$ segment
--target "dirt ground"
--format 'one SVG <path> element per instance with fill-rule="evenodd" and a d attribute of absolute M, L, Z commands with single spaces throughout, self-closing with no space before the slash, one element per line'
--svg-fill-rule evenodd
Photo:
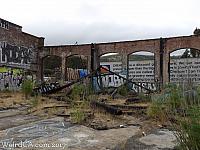
<path fill-rule="evenodd" d="M 65 118 L 70 118 L 70 114 L 74 111 L 68 101 L 59 101 L 55 99 L 51 98 L 43 97 L 39 96 L 35 97 L 31 97 L 31 98 L 27 100 L 25 99 L 23 94 L 22 93 L 2 92 L 0 96 L 0 110 L 5 110 L 13 108 L 18 109 L 23 108 L 23 107 L 28 111 L 23 113 L 26 114 L 32 114 L 32 115 L 44 118 L 50 118 L 58 116 L 62 116 Z M 162 127 L 162 125 L 158 122 L 147 117 L 143 115 L 142 116 L 134 115 L 125 115 L 127 114 L 116 116 L 108 113 L 98 109 L 92 109 L 88 108 L 85 111 L 90 113 L 90 115 L 85 117 L 87 118 L 80 124 L 90 127 L 101 130 L 101 129 L 105 129 L 118 128 L 121 126 L 126 126 L 135 125 L 139 126 L 142 130 L 142 132 L 148 132 L 153 129 Z M 113 105 L 117 104 L 118 105 L 122 105 L 124 104 L 126 99 L 114 99 L 114 100 L 109 97 L 109 95 L 103 95 L 105 96 L 100 96 L 99 99 L 104 99 L 104 102 L 105 100 L 107 104 Z M 127 106 L 147 106 L 148 108 L 149 103 L 146 103 L 142 102 L 140 103 L 130 104 Z"/>
<path fill-rule="evenodd" d="M 58 124 L 71 124 L 74 126 L 78 125 L 77 130 L 86 132 L 87 130 L 93 133 L 92 135 L 99 141 L 102 137 L 103 138 L 107 139 L 107 147 L 114 149 L 121 149 L 119 143 L 125 144 L 126 147 L 130 147 L 135 142 L 127 140 L 134 136 L 137 136 L 137 143 L 145 140 L 146 139 L 140 141 L 139 138 L 149 135 L 154 132 L 165 127 L 161 123 L 156 121 L 149 118 L 140 110 L 133 111 L 131 107 L 148 107 L 149 103 L 145 103 L 147 102 L 125 104 L 127 99 L 112 99 L 107 95 L 99 96 L 98 100 L 102 101 L 103 98 L 104 103 L 111 105 L 116 105 L 120 107 L 125 105 L 124 111 L 125 113 L 121 115 L 112 115 L 100 109 L 93 109 L 88 106 L 82 106 L 82 102 L 78 101 L 76 105 L 81 107 L 81 110 L 83 107 L 84 118 L 81 122 L 77 122 L 73 120 L 72 115 L 76 112 L 77 108 L 75 109 L 68 100 L 62 100 L 51 97 L 44 97 L 40 96 L 34 97 L 30 97 L 27 101 L 22 93 L 2 92 L 0 95 L 0 138 L 4 139 L 7 138 L 7 134 L 5 132 L 13 130 L 17 127 L 20 131 L 33 127 L 23 127 L 24 125 L 33 124 L 37 124 L 32 126 L 39 126 L 37 122 L 47 119 L 55 118 L 60 117 L 64 119 Z M 80 144 L 71 149 L 80 149 L 84 148 Z M 124 137 L 122 142 L 120 138 L 116 138 L 117 134 Z M 101 147 L 101 142 L 97 142 L 96 146 Z M 91 142 L 95 142 L 91 137 L 87 139 Z M 131 115 L 129 115 L 125 112 L 130 112 L 129 105 L 131 109 Z M 64 133 L 59 136 L 67 136 Z M 135 131 L 131 133 L 127 132 L 132 130 Z M 102 133 L 111 134 L 109 136 Z M 50 135 L 52 131 L 48 131 Z M 92 147 L 88 146 L 89 150 Z M 77 139 L 81 142 L 83 140 Z M 102 132 L 100 135 L 100 130 Z"/>

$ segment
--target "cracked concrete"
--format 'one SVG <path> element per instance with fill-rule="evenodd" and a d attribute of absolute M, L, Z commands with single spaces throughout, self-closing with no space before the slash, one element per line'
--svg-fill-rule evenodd
<path fill-rule="evenodd" d="M 74 125 L 60 117 L 49 119 L 39 121 L 32 123 L 22 125 L 4 130 L 0 132 L 0 143 L 1 149 L 6 150 L 13 149 L 12 145 L 9 147 L 4 146 L 9 143 L 11 144 L 13 143 L 18 144 L 14 149 L 22 149 L 25 150 L 29 149 L 33 150 L 44 149 L 53 150 L 56 148 L 52 146 L 57 145 L 56 149 L 79 150 L 98 150 L 119 149 L 117 150 L 124 149 L 130 150 L 133 149 L 139 150 L 152 149 L 150 150 L 159 149 L 172 149 L 175 145 L 175 137 L 171 131 L 167 130 L 159 130 L 154 133 L 148 135 L 144 137 L 137 137 L 138 133 L 140 132 L 140 128 L 137 126 L 131 126 L 124 128 L 105 130 L 98 131 L 81 125 Z M 20 142 L 26 143 L 26 145 L 31 144 L 33 147 L 20 147 Z M 50 147 L 34 147 L 39 144 L 45 144 Z"/>

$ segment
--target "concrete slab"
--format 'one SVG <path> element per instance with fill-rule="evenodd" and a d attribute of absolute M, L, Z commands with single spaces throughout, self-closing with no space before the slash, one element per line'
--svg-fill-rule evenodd
<path fill-rule="evenodd" d="M 69 149 L 74 150 L 81 149 L 81 150 L 85 149 L 89 150 L 104 149 L 111 149 L 115 147 L 119 143 L 125 141 L 129 138 L 137 134 L 138 131 L 140 130 L 139 127 L 132 126 L 125 128 L 114 129 L 99 131 L 80 125 L 73 125 L 68 122 L 64 122 L 62 118 L 54 118 L 52 119 L 44 120 L 33 123 L 12 128 L 5 130 L 0 139 L 1 148 L 6 150 L 10 149 L 8 144 L 14 144 L 10 146 L 10 148 L 15 144 L 15 149 L 38 149 L 37 144 L 44 145 L 38 148 L 41 149 L 50 149 L 54 150 L 55 146 L 59 146 L 55 149 Z M 32 146 L 28 148 L 26 147 L 20 147 L 20 143 L 24 142 L 26 146 L 31 144 Z"/>
<path fill-rule="evenodd" d="M 148 136 L 143 137 L 139 139 L 140 142 L 145 144 L 146 145 L 156 145 L 153 147 L 161 149 L 173 149 L 176 145 L 176 138 L 173 132 L 168 130 L 169 129 L 161 129 L 163 130 L 158 130 L 156 133 L 147 135 Z"/>
<path fill-rule="evenodd" d="M 3 150 L 17 149 L 28 150 L 56 150 L 98 150 L 107 150 L 111 149 L 120 150 L 124 149 L 127 150 L 150 150 L 173 149 L 176 144 L 176 139 L 172 132 L 166 129 L 158 130 L 156 132 L 143 137 L 138 137 L 138 133 L 141 132 L 140 128 L 137 126 L 129 126 L 125 128 L 122 128 L 98 131 L 81 125 L 74 125 L 60 117 L 55 117 L 57 118 L 48 119 L 35 122 L 11 128 L 5 130 L 0 132 L 0 149 Z"/>

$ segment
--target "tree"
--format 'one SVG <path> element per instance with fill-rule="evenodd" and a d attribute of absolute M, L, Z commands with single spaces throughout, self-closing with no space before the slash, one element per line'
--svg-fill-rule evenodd
<path fill-rule="evenodd" d="M 193 33 L 195 35 L 200 35 L 200 29 L 198 28 L 196 28 Z"/>
<path fill-rule="evenodd" d="M 189 58 L 190 56 L 190 50 L 188 49 L 187 48 L 183 54 L 182 54 L 181 58 Z"/>
<path fill-rule="evenodd" d="M 44 65 L 44 74 L 47 76 L 53 76 L 55 75 L 55 71 L 56 73 L 60 67 L 61 69 L 61 66 L 62 58 L 57 56 L 50 56 L 45 58 L 43 63 Z"/>
<path fill-rule="evenodd" d="M 190 50 L 191 56 L 195 58 L 200 56 L 200 51 L 196 49 L 191 48 Z M 200 29 L 196 28 L 193 33 L 195 35 L 200 35 Z"/>
<path fill-rule="evenodd" d="M 86 69 L 87 67 L 87 60 L 79 56 L 72 56 L 68 58 L 67 57 L 66 65 L 68 68 L 79 69 Z"/>

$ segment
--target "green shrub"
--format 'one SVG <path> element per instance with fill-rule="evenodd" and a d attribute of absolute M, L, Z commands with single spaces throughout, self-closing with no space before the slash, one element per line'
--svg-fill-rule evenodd
<path fill-rule="evenodd" d="M 32 81 L 27 79 L 28 80 L 24 80 L 22 84 L 22 91 L 24 94 L 26 99 L 28 99 L 32 92 L 33 88 L 33 82 Z"/>
<path fill-rule="evenodd" d="M 85 91 L 85 86 L 82 84 L 75 84 L 73 87 L 72 91 L 70 95 L 70 98 L 74 99 L 72 100 L 77 100 L 78 98 L 78 100 L 82 99 Z"/>
<path fill-rule="evenodd" d="M 123 96 L 127 96 L 128 94 L 128 89 L 125 83 L 124 85 L 123 85 L 119 87 L 118 88 L 118 93 Z"/>

